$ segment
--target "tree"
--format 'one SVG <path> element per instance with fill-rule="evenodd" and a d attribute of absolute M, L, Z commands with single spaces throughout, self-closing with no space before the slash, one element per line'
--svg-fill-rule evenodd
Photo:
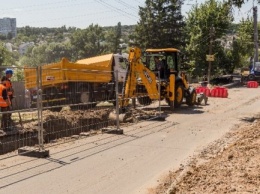
<path fill-rule="evenodd" d="M 10 32 L 8 32 L 7 37 L 8 40 L 11 40 L 13 37 L 12 33 Z"/>
<path fill-rule="evenodd" d="M 241 8 L 241 6 L 245 3 L 250 1 L 248 0 L 229 0 L 229 3 L 239 8 Z M 256 1 L 259 3 L 260 3 L 260 0 Z"/>
<path fill-rule="evenodd" d="M 8 51 L 5 46 L 3 42 L 0 41 L 0 66 L 7 66 L 14 63 L 13 62 L 11 55 L 11 52 Z"/>
<path fill-rule="evenodd" d="M 233 20 L 233 16 L 231 10 L 231 5 L 227 3 L 222 3 L 215 0 L 209 0 L 204 3 L 198 6 L 196 5 L 192 7 L 188 15 L 186 22 L 186 28 L 185 28 L 187 35 L 187 43 L 186 49 L 187 55 L 189 59 L 189 63 L 193 65 L 195 75 L 202 75 L 206 73 L 208 68 L 208 63 L 206 60 L 206 55 L 209 54 L 209 44 L 212 40 L 213 48 L 213 54 L 219 59 L 213 62 L 215 70 L 216 70 L 221 62 L 221 57 L 220 53 L 223 53 L 223 46 L 221 46 L 222 39 L 226 34 Z"/>
<path fill-rule="evenodd" d="M 249 64 L 248 59 L 254 55 L 254 37 L 253 30 L 254 32 L 253 25 L 253 20 L 249 18 L 248 18 L 245 20 L 243 19 L 240 24 L 238 30 L 238 37 L 237 41 L 240 48 L 241 62 L 242 63 L 244 63 L 240 66 L 248 66 Z"/>
<path fill-rule="evenodd" d="M 53 43 L 49 44 L 45 51 L 46 59 L 47 59 L 46 62 L 48 63 L 57 62 L 61 60 L 64 57 L 68 58 L 70 61 L 73 57 L 73 54 L 72 47 L 70 43 Z"/>
<path fill-rule="evenodd" d="M 119 48 L 120 40 L 122 35 L 121 28 L 121 23 L 119 22 L 116 27 L 112 28 L 114 29 L 109 29 L 105 35 L 106 47 L 106 51 L 108 52 L 117 53 Z"/>
<path fill-rule="evenodd" d="M 28 49 L 25 55 L 21 58 L 20 63 L 23 66 L 37 66 L 42 64 L 46 64 L 58 62 L 64 57 L 68 58 L 70 61 L 73 57 L 73 50 L 71 45 L 68 41 L 67 43 L 58 43 L 44 44 L 37 46 L 28 48 Z"/>
<path fill-rule="evenodd" d="M 78 29 L 74 32 L 70 38 L 71 39 L 71 43 L 75 51 L 76 54 L 77 52 L 77 56 L 75 56 L 75 59 L 80 59 L 88 57 L 92 57 L 100 54 L 104 52 L 104 47 L 100 44 L 104 39 L 104 34 L 101 26 L 91 24 L 87 29 L 82 29 L 84 30 Z"/>
<path fill-rule="evenodd" d="M 183 18 L 181 14 L 181 7 L 183 3 L 183 0 L 145 0 L 145 7 L 140 7 L 139 12 L 140 20 L 136 27 L 134 39 L 135 44 L 142 48 L 146 48 L 150 47 L 154 48 L 171 47 L 175 47 L 180 48 L 183 44 L 183 39 L 184 35 L 183 30 L 184 25 Z"/>

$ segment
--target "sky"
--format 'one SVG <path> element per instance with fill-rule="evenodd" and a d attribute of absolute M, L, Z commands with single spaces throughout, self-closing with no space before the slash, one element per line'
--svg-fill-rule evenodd
<path fill-rule="evenodd" d="M 139 6 L 143 7 L 145 4 L 145 0 L 36 0 L 0 0 L 0 18 L 7 17 L 16 18 L 17 22 L 17 27 L 29 26 L 34 27 L 60 27 L 64 25 L 68 27 L 86 28 L 92 24 L 97 24 L 101 26 L 115 26 L 119 21 L 123 25 L 135 25 L 139 20 L 139 16 L 138 14 Z M 239 22 L 242 17 L 252 16 L 252 12 L 253 0 L 249 0 L 240 10 L 234 8 L 235 14 L 235 22 Z M 186 0 L 182 8 L 183 15 L 190 10 L 191 6 L 195 4 L 196 0 L 190 0 Z M 260 7 L 258 4 L 258 20 L 260 20 Z M 197 4 L 205 2 L 205 0 L 197 0 Z"/>

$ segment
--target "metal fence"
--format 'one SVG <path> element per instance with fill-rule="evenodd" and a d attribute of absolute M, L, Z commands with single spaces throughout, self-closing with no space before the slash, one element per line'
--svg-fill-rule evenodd
<path fill-rule="evenodd" d="M 0 154 L 4 154 L 8 152 L 14 151 L 21 147 L 30 146 L 35 150 L 43 151 L 57 142 L 65 142 L 70 141 L 79 137 L 84 137 L 98 133 L 111 132 L 121 132 L 124 127 L 145 120 L 150 120 L 156 118 L 161 115 L 161 102 L 157 99 L 151 100 L 152 95 L 159 96 L 161 79 L 158 79 L 158 93 L 148 95 L 144 85 L 136 85 L 136 98 L 126 98 L 122 92 L 127 86 L 122 78 L 125 72 L 115 71 L 111 72 L 105 71 L 86 70 L 57 68 L 45 68 L 41 66 L 35 68 L 17 69 L 24 78 L 12 83 L 16 95 L 13 101 L 13 110 L 0 113 L 2 121 L 4 114 L 11 113 L 11 121 L 8 127 L 1 128 L 0 141 Z M 120 109 L 123 102 L 126 102 L 124 109 Z M 17 151 L 13 153 L 17 155 Z"/>

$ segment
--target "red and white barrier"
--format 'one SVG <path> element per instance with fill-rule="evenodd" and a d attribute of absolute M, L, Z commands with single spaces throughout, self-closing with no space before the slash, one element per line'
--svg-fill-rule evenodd
<path fill-rule="evenodd" d="M 198 94 L 201 93 L 205 93 L 203 94 L 208 97 L 212 94 L 210 94 L 210 89 L 207 87 L 199 86 L 201 87 L 197 87 L 196 89 L 196 93 Z"/>
<path fill-rule="evenodd" d="M 247 83 L 247 87 L 250 88 L 258 88 L 258 82 L 254 81 L 248 81 Z"/>
<path fill-rule="evenodd" d="M 215 97 L 226 98 L 228 97 L 228 89 L 224 87 L 216 87 L 212 89 L 211 92 L 211 97 Z"/>

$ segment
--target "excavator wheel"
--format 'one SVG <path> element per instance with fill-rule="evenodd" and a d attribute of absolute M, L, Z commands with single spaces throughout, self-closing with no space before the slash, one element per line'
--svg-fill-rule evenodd
<path fill-rule="evenodd" d="M 194 106 L 196 104 L 196 100 L 197 94 L 196 96 L 196 92 L 194 89 L 191 91 L 192 92 L 188 94 L 186 98 L 186 104 L 189 106 Z"/>
<path fill-rule="evenodd" d="M 183 101 L 184 95 L 184 88 L 182 83 L 181 82 L 177 82 L 175 85 L 175 94 L 174 107 L 176 108 L 180 107 Z"/>

